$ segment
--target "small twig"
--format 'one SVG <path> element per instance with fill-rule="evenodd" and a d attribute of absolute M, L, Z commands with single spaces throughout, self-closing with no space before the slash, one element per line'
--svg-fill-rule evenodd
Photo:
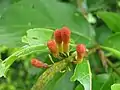
<path fill-rule="evenodd" d="M 102 61 L 103 65 L 103 66 L 108 64 L 116 73 L 117 74 L 120 76 L 120 73 L 118 69 L 116 68 L 115 67 L 113 63 L 105 56 L 103 51 L 100 49 L 99 49 L 98 53 Z M 106 65 L 105 67 L 107 67 Z"/>
<path fill-rule="evenodd" d="M 108 64 L 112 69 L 113 67 L 113 69 L 116 73 L 117 74 L 120 76 L 120 73 L 118 69 L 114 67 L 114 65 L 107 57 L 106 60 Z"/>
<path fill-rule="evenodd" d="M 101 48 L 97 45 L 95 47 L 88 50 L 89 51 L 87 56 L 89 56 L 91 54 L 95 53 L 96 51 L 97 50 Z"/>
<path fill-rule="evenodd" d="M 86 0 L 76 0 L 77 6 L 80 10 L 81 14 L 83 15 L 85 19 L 87 19 L 88 13 L 87 11 Z"/>
<path fill-rule="evenodd" d="M 106 58 L 103 51 L 100 49 L 98 49 L 98 53 L 102 62 L 103 68 L 104 66 L 106 73 L 108 71 L 107 69 L 108 67 L 106 59 L 105 61 Z"/>
<path fill-rule="evenodd" d="M 110 52 L 110 53 L 105 54 L 106 57 L 112 56 L 114 54 Z"/>

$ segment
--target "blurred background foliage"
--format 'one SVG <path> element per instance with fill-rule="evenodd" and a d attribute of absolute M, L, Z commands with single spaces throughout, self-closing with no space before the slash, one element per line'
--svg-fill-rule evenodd
<path fill-rule="evenodd" d="M 74 39 L 75 43 L 83 43 L 87 45 L 87 47 L 92 47 L 97 44 L 96 43 L 110 47 L 120 50 L 119 47 L 119 37 L 120 37 L 119 33 L 117 35 L 118 40 L 115 39 L 110 37 L 109 36 L 114 34 L 115 32 L 119 32 L 120 29 L 118 23 L 120 23 L 118 20 L 120 20 L 119 15 L 106 13 L 96 13 L 99 11 L 111 11 L 116 13 L 120 13 L 120 1 L 118 0 L 0 0 L 0 45 L 1 43 L 0 50 L 0 56 L 2 60 L 3 60 L 9 56 L 14 52 L 18 50 L 21 46 L 26 45 L 21 41 L 21 37 L 25 35 L 27 30 L 31 28 L 50 28 L 54 29 L 56 28 L 60 28 L 65 25 L 69 27 L 72 31 L 72 39 Z M 27 56 L 23 57 L 18 60 L 15 61 L 8 72 L 6 78 L 2 77 L 1 79 L 0 77 L 0 90 L 30 90 L 30 89 L 35 82 L 38 77 L 44 70 L 42 69 L 38 69 L 31 66 L 30 62 L 31 58 L 37 58 L 45 61 L 46 62 L 50 63 L 47 59 L 46 53 L 42 53 L 37 52 Z M 120 83 L 120 77 L 115 73 L 111 73 L 113 69 L 109 68 L 107 74 L 98 55 L 96 53 L 89 56 L 93 75 L 93 90 L 110 90 L 112 84 L 116 83 Z M 69 77 L 71 77 L 73 73 L 67 72 L 64 74 L 60 74 L 60 73 L 54 78 L 48 86 L 46 90 L 83 90 L 83 86 L 81 85 L 77 86 L 78 82 L 74 84 L 69 81 Z M 116 66 L 118 70 L 120 70 L 120 63 L 119 59 L 113 56 L 113 55 L 108 58 L 114 63 L 115 68 Z M 109 40 L 114 42 L 118 46 L 114 47 L 112 46 L 114 45 L 109 42 Z M 116 86 L 112 86 L 112 90 L 119 90 L 113 88 Z M 76 38 L 81 40 L 80 41 L 76 40 Z M 64 86 L 65 85 L 64 89 L 60 88 Z M 79 37 L 75 36 L 79 34 Z M 107 53 L 108 55 L 111 53 Z M 55 84 L 56 82 L 57 80 L 57 84 Z"/>

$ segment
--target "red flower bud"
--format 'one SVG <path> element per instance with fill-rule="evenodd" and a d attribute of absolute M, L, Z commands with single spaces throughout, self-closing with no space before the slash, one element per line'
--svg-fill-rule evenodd
<path fill-rule="evenodd" d="M 79 44 L 76 46 L 77 56 L 77 60 L 81 60 L 85 55 L 86 51 L 86 48 L 84 44 Z"/>
<path fill-rule="evenodd" d="M 85 53 L 86 52 L 86 48 L 84 44 L 78 44 L 76 47 L 77 52 L 80 53 Z"/>
<path fill-rule="evenodd" d="M 61 44 L 62 43 L 61 30 L 55 30 L 54 34 L 55 40 L 57 44 Z"/>
<path fill-rule="evenodd" d="M 42 61 L 37 60 L 39 59 L 33 59 L 32 58 L 31 63 L 34 67 L 41 68 L 48 68 L 48 65 L 47 64 L 42 62 Z"/>
<path fill-rule="evenodd" d="M 61 29 L 61 35 L 63 43 L 63 50 L 64 52 L 68 52 L 69 48 L 70 35 L 71 33 L 69 29 L 70 28 L 64 27 Z"/>
<path fill-rule="evenodd" d="M 55 30 L 54 35 L 55 40 L 57 44 L 58 50 L 58 52 L 62 52 L 62 39 L 61 34 L 61 30 Z"/>
<path fill-rule="evenodd" d="M 56 56 L 57 54 L 57 46 L 55 41 L 53 40 L 49 40 L 47 43 L 47 45 L 51 53 Z"/>
<path fill-rule="evenodd" d="M 70 29 L 66 27 L 63 27 L 61 30 L 61 35 L 63 43 L 69 43 L 70 37 L 70 33 L 71 35 Z"/>

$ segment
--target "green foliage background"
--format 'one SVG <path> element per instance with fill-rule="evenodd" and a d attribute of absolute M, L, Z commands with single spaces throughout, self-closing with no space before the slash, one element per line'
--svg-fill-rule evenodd
<path fill-rule="evenodd" d="M 67 26 L 71 29 L 72 35 L 71 37 L 73 41 L 72 43 L 75 44 L 79 43 L 83 43 L 89 48 L 96 47 L 94 46 L 99 45 L 105 50 L 105 54 L 110 60 L 118 72 L 120 69 L 120 45 L 119 41 L 120 35 L 120 17 L 119 12 L 120 14 L 120 9 L 119 0 L 63 0 L 0 0 L 0 42 L 1 46 L 0 47 L 0 56 L 3 61 L 12 54 L 22 48 L 19 48 L 27 43 L 30 45 L 36 45 L 45 44 L 51 36 L 52 31 L 47 32 L 47 29 L 51 29 L 53 30 L 57 28 L 61 28 L 63 26 Z M 45 62 L 50 63 L 46 54 L 48 54 L 45 50 L 43 53 L 39 52 L 35 52 L 27 56 L 23 56 L 15 61 L 11 66 L 6 74 L 6 78 L 0 78 L 0 90 L 29 90 L 35 83 L 37 79 L 45 70 L 32 67 L 30 63 L 31 58 L 37 58 L 42 60 Z M 96 53 L 92 54 L 88 57 L 90 63 L 92 74 L 92 90 L 119 90 L 120 84 L 114 84 L 116 83 L 120 83 L 120 76 L 114 72 L 112 67 L 108 66 L 107 70 L 102 64 L 101 60 L 99 56 L 96 51 Z M 78 80 L 74 83 L 70 81 L 70 78 L 73 74 L 73 69 L 71 72 L 67 72 L 63 74 L 61 73 L 57 73 L 47 86 L 45 90 L 84 90 L 80 77 L 85 76 L 81 73 L 74 75 L 73 81 Z M 37 28 L 47 28 L 46 30 L 41 31 Z M 83 83 L 86 80 L 86 82 L 90 81 L 90 80 L 83 79 Z M 82 72 L 82 69 L 75 68 L 77 70 Z M 4 74 L 1 68 L 0 74 Z M 85 70 L 87 75 L 90 71 Z M 37 37 L 37 40 L 34 40 L 33 37 Z M 80 67 L 88 68 L 81 65 Z M 45 38 L 40 39 L 44 36 Z M 78 82 L 80 80 L 81 84 Z M 87 12 L 87 17 L 86 15 Z"/>

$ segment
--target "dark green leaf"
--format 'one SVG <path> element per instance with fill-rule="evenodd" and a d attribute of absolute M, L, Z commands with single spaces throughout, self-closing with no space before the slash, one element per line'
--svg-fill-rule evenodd
<path fill-rule="evenodd" d="M 116 32 L 120 32 L 120 16 L 119 18 L 120 15 L 116 13 L 110 12 L 99 12 L 97 13 L 98 17 L 99 17 L 105 22 L 112 31 Z"/>
<path fill-rule="evenodd" d="M 104 43 L 104 44 L 105 47 L 102 48 L 110 52 L 115 56 L 119 58 L 120 58 L 120 42 L 119 41 L 120 35 L 119 31 L 118 33 L 116 33 L 110 36 Z"/>
<path fill-rule="evenodd" d="M 114 82 L 112 75 L 108 74 L 100 74 L 98 75 L 94 75 L 93 78 L 93 90 L 98 90 L 96 89 L 101 90 L 110 90 L 110 87 Z"/>
<path fill-rule="evenodd" d="M 0 0 L 0 19 L 4 13 L 10 5 L 10 0 Z"/>
<path fill-rule="evenodd" d="M 101 9 L 102 9 L 105 8 L 103 9 L 107 8 L 107 6 L 104 0 L 87 0 L 88 10 L 91 11 L 95 11 Z"/>
<path fill-rule="evenodd" d="M 9 46 L 18 46 L 22 43 L 20 42 L 21 36 L 23 36 L 27 30 L 31 28 L 54 28 L 52 29 L 60 28 L 65 25 L 66 26 L 68 26 L 71 30 L 73 35 L 72 36 L 73 40 L 74 38 L 77 44 L 79 42 L 84 43 L 89 45 L 89 46 L 94 44 L 94 38 L 95 34 L 93 29 L 89 24 L 84 18 L 82 15 L 76 12 L 76 8 L 72 5 L 64 3 L 59 2 L 56 0 L 22 0 L 12 5 L 11 6 L 4 14 L 0 19 L 0 42 L 1 44 L 5 44 Z M 54 6 L 55 8 L 52 7 Z"/>
<path fill-rule="evenodd" d="M 71 78 L 72 81 L 76 81 L 77 80 L 78 81 L 83 85 L 85 90 L 91 90 L 92 86 L 91 87 L 92 83 L 91 79 L 92 79 L 90 67 L 88 60 L 83 60 L 83 62 L 79 64 L 77 64 L 73 75 Z"/>
<path fill-rule="evenodd" d="M 96 30 L 96 39 L 100 44 L 104 44 L 104 43 L 107 39 L 112 33 L 110 29 L 107 27 L 103 25 L 104 26 L 97 27 Z"/>
<path fill-rule="evenodd" d="M 116 33 L 112 35 L 104 42 L 104 44 L 105 46 L 116 49 L 116 50 L 120 51 L 120 41 L 119 43 L 120 39 L 120 33 Z"/>
<path fill-rule="evenodd" d="M 102 84 L 101 90 L 110 90 L 110 87 L 114 82 L 112 75 L 109 75 L 108 81 L 107 79 L 103 85 Z M 102 78 L 103 78 L 103 77 L 102 76 Z"/>
<path fill-rule="evenodd" d="M 72 76 L 73 72 L 64 72 L 66 73 L 61 74 L 63 73 L 59 74 L 61 73 L 57 73 L 51 81 L 49 81 L 49 82 L 46 86 L 45 90 L 73 90 L 74 84 L 75 83 L 70 82 L 70 77 Z M 64 85 L 65 85 L 65 86 L 64 87 Z"/>
<path fill-rule="evenodd" d="M 74 89 L 77 90 L 84 90 L 84 87 L 80 84 Z"/>

